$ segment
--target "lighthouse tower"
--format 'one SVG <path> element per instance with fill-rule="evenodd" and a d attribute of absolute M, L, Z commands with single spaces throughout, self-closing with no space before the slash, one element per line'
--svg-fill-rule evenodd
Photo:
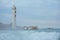
<path fill-rule="evenodd" d="M 12 28 L 15 29 L 16 27 L 16 6 L 14 4 L 12 7 Z"/>

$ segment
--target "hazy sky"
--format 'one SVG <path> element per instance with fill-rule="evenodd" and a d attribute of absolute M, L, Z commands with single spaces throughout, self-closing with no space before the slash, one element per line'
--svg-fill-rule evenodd
<path fill-rule="evenodd" d="M 33 26 L 32 25 L 36 26 L 45 27 L 60 27 L 60 0 L 14 0 L 14 3 L 17 9 L 16 8 L 17 14 L 16 12 L 17 17 L 16 18 L 16 22 L 17 26 L 31 26 L 29 25 Z M 0 22 L 8 24 L 11 23 L 11 20 L 12 16 L 11 18 L 12 14 L 12 0 L 0 0 Z"/>

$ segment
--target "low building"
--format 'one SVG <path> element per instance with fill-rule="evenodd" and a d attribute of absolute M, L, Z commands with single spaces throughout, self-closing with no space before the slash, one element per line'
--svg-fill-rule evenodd
<path fill-rule="evenodd" d="M 39 28 L 36 26 L 29 26 L 28 28 L 31 30 L 35 30 Z"/>
<path fill-rule="evenodd" d="M 24 26 L 23 29 L 26 30 L 37 30 L 39 28 L 36 26 L 28 26 L 30 27 Z"/>

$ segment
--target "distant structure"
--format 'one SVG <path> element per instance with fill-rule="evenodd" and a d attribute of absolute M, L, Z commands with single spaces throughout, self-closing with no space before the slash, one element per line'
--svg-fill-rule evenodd
<path fill-rule="evenodd" d="M 26 26 L 23 27 L 24 30 L 28 30 L 28 27 Z"/>
<path fill-rule="evenodd" d="M 12 27 L 13 29 L 16 28 L 16 6 L 14 4 L 12 5 Z M 14 3 L 14 2 L 13 2 Z"/>
<path fill-rule="evenodd" d="M 39 28 L 36 26 L 27 26 L 29 27 L 25 26 L 22 28 L 25 30 L 37 30 Z"/>

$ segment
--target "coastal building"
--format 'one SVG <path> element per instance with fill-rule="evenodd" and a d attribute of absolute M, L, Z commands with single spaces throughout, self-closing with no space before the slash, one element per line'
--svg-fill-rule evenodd
<path fill-rule="evenodd" d="M 16 6 L 14 4 L 12 7 L 12 27 L 13 29 L 16 28 Z"/>

